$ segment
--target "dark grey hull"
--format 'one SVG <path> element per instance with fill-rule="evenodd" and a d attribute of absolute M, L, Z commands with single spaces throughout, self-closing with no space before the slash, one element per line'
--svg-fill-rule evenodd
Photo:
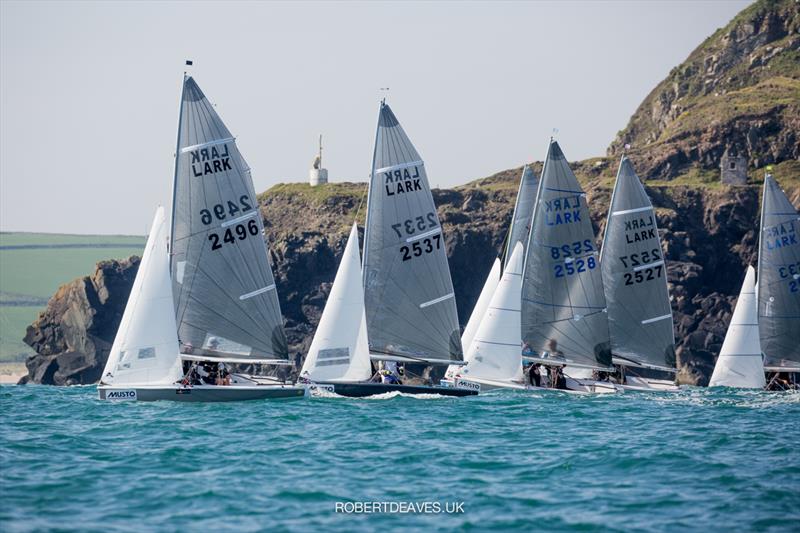
<path fill-rule="evenodd" d="M 181 387 L 175 386 L 153 387 L 110 387 L 98 386 L 98 395 L 100 400 L 119 401 L 159 401 L 202 402 L 220 402 L 243 401 L 270 399 L 298 399 L 304 397 L 306 390 L 304 386 L 249 386 L 245 387 L 235 386 L 207 386 Z"/>
<path fill-rule="evenodd" d="M 460 388 L 437 386 L 420 386 L 396 384 L 372 383 L 316 383 L 315 385 L 329 391 L 332 387 L 335 394 L 348 397 L 365 397 L 394 392 L 399 392 L 405 394 L 436 394 L 446 396 L 460 397 L 476 395 L 479 391 Z"/>

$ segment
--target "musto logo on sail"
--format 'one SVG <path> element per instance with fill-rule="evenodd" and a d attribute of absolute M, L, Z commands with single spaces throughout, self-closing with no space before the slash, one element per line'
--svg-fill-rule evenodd
<path fill-rule="evenodd" d="M 205 148 L 194 150 L 190 152 L 191 159 L 190 161 L 193 177 L 200 177 L 219 172 L 232 170 L 227 143 L 220 147 L 214 146 L 209 148 Z"/>
<path fill-rule="evenodd" d="M 136 390 L 113 390 L 107 392 L 106 397 L 107 400 L 133 401 L 137 400 L 137 394 Z"/>

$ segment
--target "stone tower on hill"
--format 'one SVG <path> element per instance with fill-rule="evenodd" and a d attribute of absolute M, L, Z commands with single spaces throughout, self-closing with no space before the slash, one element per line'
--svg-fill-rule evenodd
<path fill-rule="evenodd" d="M 721 169 L 721 182 L 728 185 L 746 185 L 747 181 L 747 169 L 748 161 L 746 157 L 740 154 L 735 145 L 727 147 L 721 159 L 720 167 Z"/>

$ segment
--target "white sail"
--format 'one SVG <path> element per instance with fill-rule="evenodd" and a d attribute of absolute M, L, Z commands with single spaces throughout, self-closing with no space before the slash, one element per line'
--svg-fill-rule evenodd
<path fill-rule="evenodd" d="M 508 261 L 502 277 L 492 297 L 488 308 L 478 328 L 474 339 L 467 352 L 467 366 L 462 371 L 463 377 L 470 378 L 521 383 L 524 378 L 522 367 L 520 311 L 524 246 L 518 240 Z"/>
<path fill-rule="evenodd" d="M 493 295 L 500 281 L 502 270 L 500 259 L 496 258 L 488 275 L 478 299 L 473 309 L 468 322 L 461 337 L 462 343 L 465 353 L 465 361 L 468 363 L 467 354 L 479 326 L 490 304 Z"/>
<path fill-rule="evenodd" d="M 180 379 L 182 375 L 179 357 L 179 350 L 167 245 L 167 225 L 164 210 L 160 206 L 156 213 L 144 252 L 127 304 L 100 382 L 108 385 L 149 384 L 170 384 Z"/>
<path fill-rule="evenodd" d="M 743 284 L 718 358 L 709 385 L 710 387 L 721 386 L 744 388 L 762 388 L 766 386 L 764 369 L 759 337 L 758 322 L 758 307 L 756 295 L 756 272 L 752 266 L 748 266 L 745 279 Z"/>
<path fill-rule="evenodd" d="M 355 382 L 368 380 L 372 373 L 368 345 L 364 306 L 361 260 L 359 255 L 357 227 L 354 223 L 330 293 L 302 369 L 300 375 L 315 381 L 342 381 Z"/>

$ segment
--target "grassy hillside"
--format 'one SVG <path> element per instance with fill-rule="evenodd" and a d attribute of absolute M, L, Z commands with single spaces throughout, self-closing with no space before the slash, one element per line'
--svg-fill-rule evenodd
<path fill-rule="evenodd" d="M 19 233 L 0 233 L 0 361 L 20 361 L 34 351 L 22 342 L 26 328 L 44 307 L 48 299 L 60 285 L 91 271 L 96 262 L 110 258 L 122 258 L 140 254 L 144 246 L 145 238 L 140 236 L 108 236 Z"/>

